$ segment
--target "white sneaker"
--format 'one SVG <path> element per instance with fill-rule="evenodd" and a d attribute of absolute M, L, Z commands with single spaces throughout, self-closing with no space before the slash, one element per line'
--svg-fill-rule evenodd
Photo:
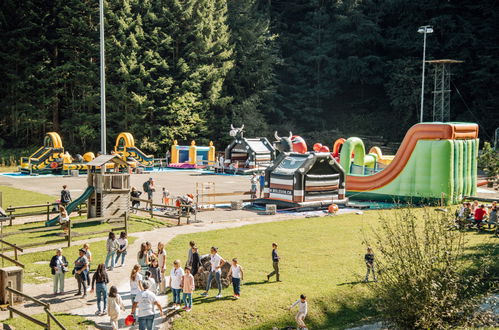
<path fill-rule="evenodd" d="M 215 297 L 218 298 L 222 298 L 223 297 L 222 294 L 219 294 Z"/>
<path fill-rule="evenodd" d="M 180 305 L 179 307 L 178 305 L 174 307 L 175 310 L 179 310 L 180 309 Z"/>

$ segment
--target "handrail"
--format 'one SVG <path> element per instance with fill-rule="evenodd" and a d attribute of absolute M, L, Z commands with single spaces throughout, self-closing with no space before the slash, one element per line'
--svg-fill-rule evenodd
<path fill-rule="evenodd" d="M 18 295 L 19 295 L 27 299 L 31 300 L 36 303 L 46 308 L 50 306 L 49 304 L 43 302 L 38 299 L 28 295 L 22 292 L 8 286 L 4 289 L 6 290 Z"/>
<path fill-rule="evenodd" d="M 16 209 L 23 209 L 40 207 L 55 206 L 59 205 L 59 203 L 57 203 L 53 202 L 53 203 L 48 202 L 44 204 L 25 205 L 21 206 L 9 206 L 6 210 L 6 212 L 18 210 Z"/>
<path fill-rule="evenodd" d="M 50 318 L 58 325 L 61 329 L 66 330 L 66 329 L 58 319 L 46 308 L 45 307 L 45 311 Z"/>
<path fill-rule="evenodd" d="M 23 248 L 18 247 L 16 244 L 11 243 L 7 242 L 2 239 L 0 239 L 0 243 L 2 243 L 12 247 L 13 248 L 21 252 L 23 252 Z"/>
<path fill-rule="evenodd" d="M 14 259 L 9 257 L 10 256 L 5 255 L 2 253 L 0 253 L 0 257 L 6 259 L 10 262 L 15 264 L 20 267 L 24 269 L 25 267 L 25 265 L 18 261 Z"/>
<path fill-rule="evenodd" d="M 44 328 L 45 329 L 47 328 L 47 324 L 37 319 L 36 319 L 29 315 L 24 313 L 17 309 L 9 305 L 7 308 L 10 311 L 19 315 L 24 318 Z"/>

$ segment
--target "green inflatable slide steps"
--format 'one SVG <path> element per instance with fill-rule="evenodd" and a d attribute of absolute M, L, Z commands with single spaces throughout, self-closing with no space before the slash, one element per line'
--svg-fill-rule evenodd
<path fill-rule="evenodd" d="M 76 210 L 78 206 L 88 200 L 94 191 L 94 187 L 90 186 L 83 192 L 83 194 L 69 204 L 66 208 L 68 214 Z M 53 226 L 58 224 L 59 222 L 59 215 L 57 215 L 57 216 L 50 220 L 45 222 L 45 226 Z"/>

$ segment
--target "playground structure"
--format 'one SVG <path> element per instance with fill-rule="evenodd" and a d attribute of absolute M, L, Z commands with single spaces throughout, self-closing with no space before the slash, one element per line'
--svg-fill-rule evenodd
<path fill-rule="evenodd" d="M 134 138 L 132 134 L 127 132 L 121 132 L 117 137 L 114 149 L 115 154 L 120 155 L 123 159 L 127 161 L 131 167 L 144 167 L 148 170 L 154 166 L 154 155 L 148 155 L 143 152 L 137 147 L 136 147 Z"/>
<path fill-rule="evenodd" d="M 253 138 L 244 138 L 244 125 L 239 128 L 234 128 L 231 124 L 230 136 L 234 137 L 234 139 L 225 150 L 225 161 L 221 165 L 226 172 L 231 172 L 235 173 L 248 174 L 256 171 L 260 171 L 265 169 L 272 164 L 276 157 L 276 151 L 273 145 L 265 137 Z"/>
<path fill-rule="evenodd" d="M 84 173 L 87 169 L 85 162 L 93 160 L 96 156 L 91 152 L 86 152 L 83 156 L 77 155 L 78 162 L 74 162 L 73 158 L 67 151 L 65 152 L 61 138 L 59 134 L 55 132 L 48 132 L 45 136 L 43 142 L 43 146 L 28 157 L 22 157 L 20 163 L 20 172 L 28 174 L 59 174 L 73 170 L 77 170 Z"/>
<path fill-rule="evenodd" d="M 276 204 L 279 208 L 311 207 L 311 208 L 328 206 L 332 204 L 345 204 L 348 200 L 345 196 L 345 173 L 343 169 L 328 152 L 311 152 L 303 154 L 295 152 L 289 153 L 282 153 L 277 159 L 272 166 L 268 167 L 265 172 L 265 179 L 264 198 L 257 200 L 257 204 Z"/>
<path fill-rule="evenodd" d="M 209 146 L 197 146 L 195 141 L 191 141 L 191 146 L 185 146 L 179 145 L 176 139 L 171 148 L 171 159 L 170 163 L 167 167 L 178 168 L 186 168 L 190 169 L 195 168 L 202 168 L 207 166 L 205 165 L 215 165 L 215 148 L 212 142 L 210 140 Z"/>
<path fill-rule="evenodd" d="M 360 139 L 356 138 L 347 139 L 340 153 L 340 163 L 347 174 L 346 180 L 347 196 L 352 199 L 387 201 L 434 202 L 444 200 L 446 204 L 457 203 L 465 196 L 475 195 L 477 183 L 478 125 L 471 123 L 421 123 L 413 126 L 407 133 L 399 148 L 397 153 L 385 168 L 378 171 L 372 169 L 372 159 L 366 158 L 364 145 Z"/>

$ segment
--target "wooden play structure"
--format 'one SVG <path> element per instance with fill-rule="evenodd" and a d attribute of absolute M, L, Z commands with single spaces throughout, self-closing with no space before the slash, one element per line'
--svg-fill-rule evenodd
<path fill-rule="evenodd" d="M 185 146 L 179 145 L 177 140 L 175 140 L 171 148 L 171 159 L 170 163 L 167 167 L 178 168 L 199 168 L 204 167 L 207 165 L 214 165 L 215 161 L 215 148 L 212 142 L 210 140 L 209 146 L 197 146 L 195 140 L 191 141 L 190 146 Z"/>

